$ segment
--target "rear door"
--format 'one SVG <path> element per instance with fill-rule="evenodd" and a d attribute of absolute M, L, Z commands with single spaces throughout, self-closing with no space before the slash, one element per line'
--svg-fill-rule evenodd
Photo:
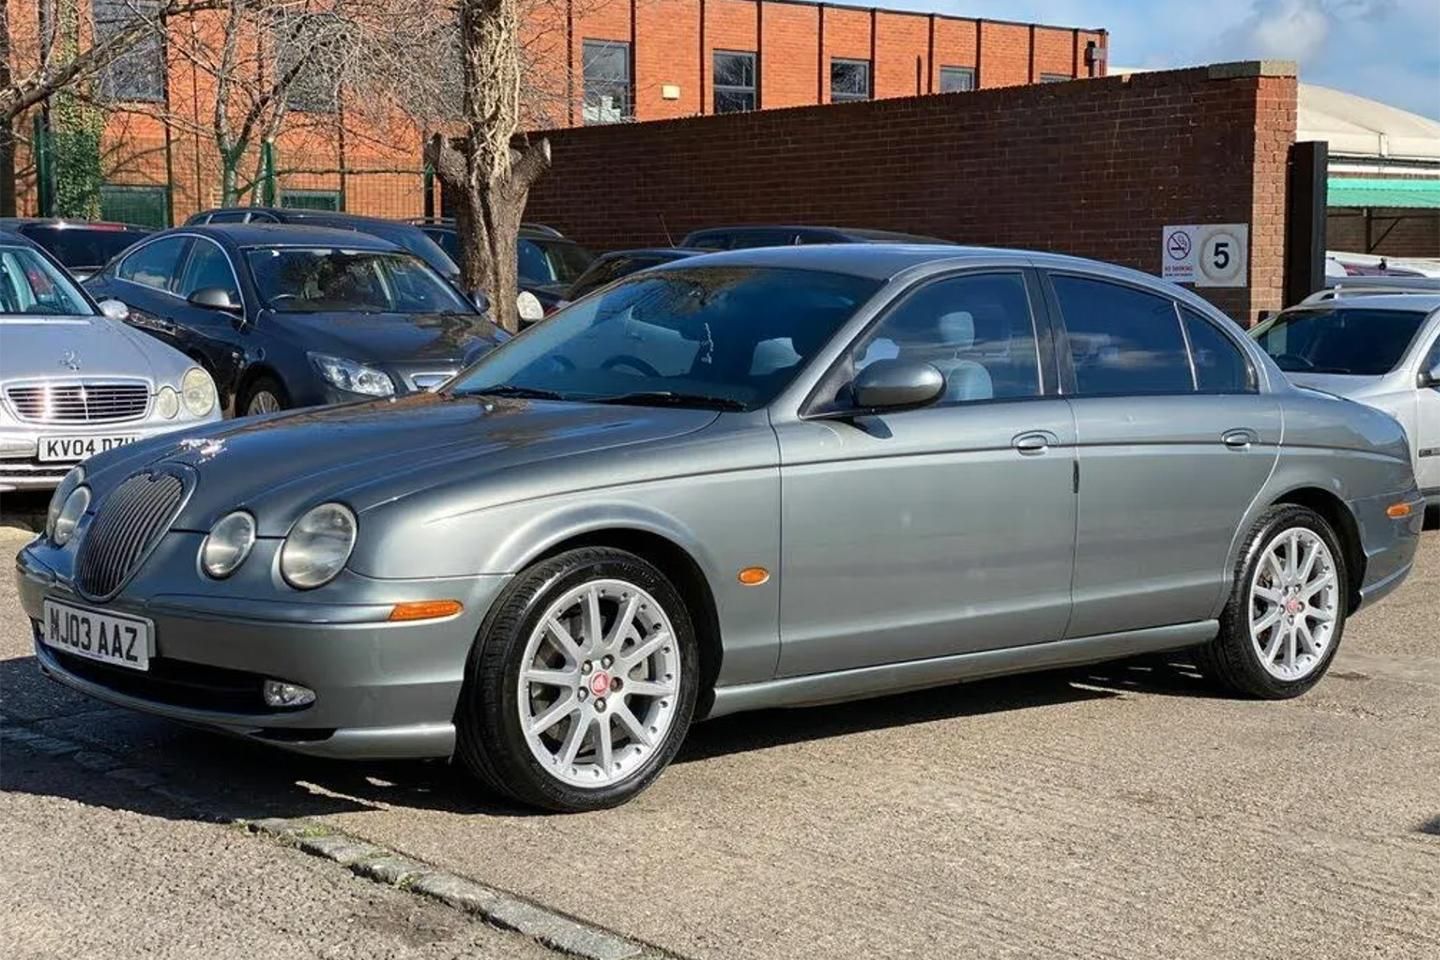
<path fill-rule="evenodd" d="M 134 248 L 112 267 L 85 284 L 87 288 L 97 299 L 114 298 L 131 307 L 130 324 L 146 329 L 175 346 L 179 326 L 183 321 L 181 307 L 185 304 L 175 293 L 180 273 L 192 239 L 185 235 L 170 235 L 143 243 Z"/>
<path fill-rule="evenodd" d="M 1073 611 L 1067 637 L 1077 637 L 1204 620 L 1214 616 L 1230 576 L 1229 554 L 1240 523 L 1274 467 L 1282 432 L 1279 401 L 1258 390 L 1257 373 L 1238 344 L 1239 331 L 1224 328 L 1230 321 L 1205 315 L 1147 288 L 1097 276 L 1053 272 L 1048 282 L 1063 325 L 1061 357 L 1076 423 L 1079 478 Z"/>

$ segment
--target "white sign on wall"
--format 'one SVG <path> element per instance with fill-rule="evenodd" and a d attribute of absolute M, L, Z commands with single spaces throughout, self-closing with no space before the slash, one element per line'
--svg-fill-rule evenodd
<path fill-rule="evenodd" d="M 1163 278 L 1179 283 L 1192 283 L 1198 287 L 1243 287 L 1247 285 L 1248 245 L 1248 224 L 1220 224 L 1216 225 L 1172 225 L 1163 227 L 1161 257 Z"/>

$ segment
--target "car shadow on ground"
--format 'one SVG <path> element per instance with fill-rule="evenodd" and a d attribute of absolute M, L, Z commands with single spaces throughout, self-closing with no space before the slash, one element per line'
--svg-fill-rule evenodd
<path fill-rule="evenodd" d="M 188 811 L 160 792 L 133 791 L 135 812 L 157 816 L 224 820 L 331 815 L 385 807 L 519 818 L 536 813 L 477 790 L 458 767 L 442 761 L 347 762 L 313 758 L 109 706 L 80 696 L 39 675 L 34 656 L 0 661 L 0 724 L 85 745 L 85 753 L 65 760 L 76 765 L 76 776 L 64 779 L 64 796 L 82 803 L 105 805 L 114 785 L 102 779 L 105 758 L 164 778 L 165 785 L 194 799 Z M 941 687 L 894 696 L 840 704 L 735 715 L 696 725 L 675 761 L 680 764 L 868 731 L 1144 693 L 1180 696 L 1214 695 L 1189 664 L 1172 656 L 1123 661 L 1090 668 L 1030 674 Z M 32 764 L 0 762 L 0 790 L 55 794 L 56 778 L 27 774 Z M 1 750 L 32 749 L 7 743 Z"/>

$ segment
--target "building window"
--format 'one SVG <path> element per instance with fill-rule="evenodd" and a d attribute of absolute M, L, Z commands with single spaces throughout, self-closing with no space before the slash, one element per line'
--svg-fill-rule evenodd
<path fill-rule="evenodd" d="M 975 69 L 970 67 L 941 66 L 940 71 L 940 93 L 947 93 L 975 90 Z"/>
<path fill-rule="evenodd" d="M 582 114 L 585 125 L 616 123 L 632 117 L 631 77 L 631 46 L 627 42 L 586 39 L 583 43 L 583 67 L 584 101 Z"/>
<path fill-rule="evenodd" d="M 1068 74 L 1048 73 L 1041 73 L 1039 78 L 1041 83 L 1052 83 L 1067 82 L 1075 78 Z"/>
<path fill-rule="evenodd" d="M 286 208 L 325 211 L 341 211 L 341 196 L 338 191 L 328 190 L 281 190 L 279 197 L 279 206 Z"/>
<path fill-rule="evenodd" d="M 113 101 L 146 102 L 163 102 L 165 98 L 165 59 L 161 33 L 152 30 L 144 33 L 122 54 L 100 71 L 98 78 L 98 93 L 101 98 Z M 92 6 L 96 39 L 103 41 L 119 33 L 129 26 L 137 16 L 154 17 L 159 14 L 160 0 L 93 0 Z"/>
<path fill-rule="evenodd" d="M 724 113 L 757 110 L 756 53 L 750 52 L 715 51 L 713 61 L 714 89 L 714 113 Z"/>
<path fill-rule="evenodd" d="M 867 60 L 860 60 L 831 58 L 831 102 L 839 102 L 869 100 L 871 96 L 871 63 Z"/>
<path fill-rule="evenodd" d="M 168 188 L 162 186 L 101 184 L 100 189 L 100 215 L 103 220 L 119 222 L 160 229 L 168 228 L 170 224 Z"/>

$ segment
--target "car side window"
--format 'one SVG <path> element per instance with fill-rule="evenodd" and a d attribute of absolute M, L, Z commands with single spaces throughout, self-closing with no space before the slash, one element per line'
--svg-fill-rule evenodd
<path fill-rule="evenodd" d="M 178 292 L 180 296 L 187 298 L 200 289 L 215 288 L 227 291 L 234 302 L 239 302 L 240 296 L 232 266 L 227 256 L 218 245 L 208 240 L 195 240 Z"/>
<path fill-rule="evenodd" d="M 121 279 L 169 292 L 173 290 L 176 282 L 176 273 L 189 241 L 188 237 L 176 236 L 161 239 L 138 248 L 121 262 L 117 270 L 117 276 Z"/>
<path fill-rule="evenodd" d="M 1168 298 L 1112 282 L 1057 273 L 1051 277 L 1065 325 L 1079 395 L 1143 395 L 1191 393 L 1196 387 L 1174 302 Z"/>
<path fill-rule="evenodd" d="M 730 239 L 728 234 L 712 232 L 698 235 L 689 241 L 686 245 L 694 248 L 710 250 L 721 250 L 728 249 Z"/>
<path fill-rule="evenodd" d="M 1433 369 L 1435 366 L 1440 365 L 1440 337 L 1437 337 L 1424 363 L 1422 369 L 1426 371 Z"/>
<path fill-rule="evenodd" d="M 203 222 L 216 223 L 236 223 L 245 222 L 249 213 L 245 211 L 226 211 L 212 214 Z"/>
<path fill-rule="evenodd" d="M 1035 328 L 1023 274 L 1006 272 L 946 278 L 928 284 L 906 297 L 852 347 L 843 379 L 846 383 L 872 362 L 882 359 L 916 360 L 933 364 L 947 379 L 941 404 L 1038 397 L 1042 392 Z"/>
<path fill-rule="evenodd" d="M 1258 390 L 1255 370 L 1240 349 L 1211 322 L 1191 308 L 1181 306 L 1181 310 L 1195 371 L 1196 386 L 1201 393 L 1249 393 Z"/>

